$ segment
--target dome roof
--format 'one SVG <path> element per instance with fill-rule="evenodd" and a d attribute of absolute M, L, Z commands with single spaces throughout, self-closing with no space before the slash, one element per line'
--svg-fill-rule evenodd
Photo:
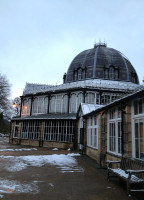
<path fill-rule="evenodd" d="M 105 43 L 94 44 L 94 48 L 86 50 L 78 54 L 73 60 L 68 69 L 67 74 L 65 74 L 64 78 L 64 82 L 66 83 L 78 81 L 82 80 L 95 79 L 113 80 L 118 81 L 125 81 L 132 82 L 138 84 L 139 84 L 139 80 L 136 72 L 134 68 L 128 59 L 120 52 L 119 51 L 112 48 L 108 48 Z"/>

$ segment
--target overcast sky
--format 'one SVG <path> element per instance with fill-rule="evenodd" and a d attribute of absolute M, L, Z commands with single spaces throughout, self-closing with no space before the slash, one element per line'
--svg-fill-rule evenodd
<path fill-rule="evenodd" d="M 141 83 L 144 76 L 144 65 L 143 61 L 144 57 L 144 0 L 100 0 L 102 1 L 96 0 L 0 0 L 0 73 L 5 74 L 12 86 L 12 98 L 22 95 L 26 82 L 34 83 L 53 84 L 61 84 L 63 80 L 63 75 L 67 70 L 71 62 L 76 55 L 82 51 L 93 47 L 95 42 L 107 40 L 107 46 L 121 51 L 131 62 L 138 74 Z"/>

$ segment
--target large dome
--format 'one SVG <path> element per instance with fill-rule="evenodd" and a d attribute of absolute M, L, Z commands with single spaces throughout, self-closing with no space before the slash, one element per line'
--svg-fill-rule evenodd
<path fill-rule="evenodd" d="M 94 44 L 94 48 L 86 50 L 78 54 L 73 60 L 68 69 L 67 74 L 65 74 L 64 78 L 64 82 L 66 83 L 78 81 L 82 80 L 95 79 L 113 80 L 118 81 L 125 81 L 134 83 L 139 84 L 139 80 L 136 72 L 134 68 L 128 59 L 120 52 L 119 51 L 112 48 L 108 48 L 105 43 Z"/>

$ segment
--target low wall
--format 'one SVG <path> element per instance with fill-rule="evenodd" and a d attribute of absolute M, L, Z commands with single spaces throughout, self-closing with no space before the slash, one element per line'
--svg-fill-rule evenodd
<path fill-rule="evenodd" d="M 90 147 L 86 147 L 86 155 L 87 155 L 93 159 L 97 161 L 98 164 L 99 162 L 99 153 L 97 149 L 94 149 Z"/>
<path fill-rule="evenodd" d="M 53 142 L 49 141 L 48 143 L 48 141 L 44 141 L 43 143 L 43 147 L 55 148 L 66 149 L 70 149 L 68 148 L 73 149 L 73 143 L 69 143 L 59 142 Z"/>

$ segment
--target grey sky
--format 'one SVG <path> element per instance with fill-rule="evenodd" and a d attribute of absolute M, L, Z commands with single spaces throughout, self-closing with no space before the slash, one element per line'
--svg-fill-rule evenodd
<path fill-rule="evenodd" d="M 33 0 L 0 0 L 0 73 L 5 74 L 12 85 L 12 98 L 19 96 L 22 94 L 26 82 L 50 84 L 62 84 L 63 75 L 67 70 L 71 62 L 76 55 L 82 51 L 93 47 L 95 41 L 107 41 L 107 45 L 120 51 L 131 61 L 137 72 L 141 83 L 144 75 L 144 66 L 143 62 L 144 52 L 144 0 L 100 0 Z"/>

